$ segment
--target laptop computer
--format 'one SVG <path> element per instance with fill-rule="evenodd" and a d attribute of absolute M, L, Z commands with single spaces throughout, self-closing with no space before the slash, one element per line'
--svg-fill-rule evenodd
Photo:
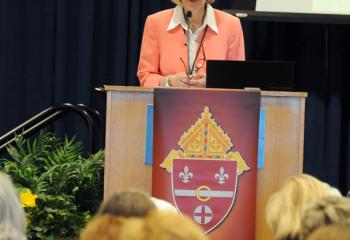
<path fill-rule="evenodd" d="M 229 88 L 233 89 L 252 88 L 258 88 L 262 90 L 279 91 L 294 91 L 294 62 L 284 61 L 237 61 L 215 60 L 207 60 L 207 88 Z"/>

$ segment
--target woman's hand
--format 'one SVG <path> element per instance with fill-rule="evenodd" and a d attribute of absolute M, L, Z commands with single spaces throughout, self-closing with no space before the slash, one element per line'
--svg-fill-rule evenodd
<path fill-rule="evenodd" d="M 171 75 L 168 81 L 170 87 L 179 87 L 188 88 L 189 86 L 189 80 L 187 74 L 184 72 L 180 72 L 173 75 Z"/>
<path fill-rule="evenodd" d="M 196 88 L 205 88 L 206 86 L 206 73 L 199 73 L 193 77 L 188 81 L 189 87 Z"/>

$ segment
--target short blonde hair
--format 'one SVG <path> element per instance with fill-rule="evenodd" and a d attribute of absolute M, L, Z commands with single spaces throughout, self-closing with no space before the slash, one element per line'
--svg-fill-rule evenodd
<path fill-rule="evenodd" d="M 182 5 L 182 1 L 180 0 L 170 0 L 177 5 L 183 6 Z M 214 0 L 207 0 L 206 2 L 210 4 L 214 3 L 216 1 Z"/>
<path fill-rule="evenodd" d="M 330 196 L 320 199 L 309 206 L 304 212 L 302 220 L 303 238 L 307 237 L 314 231 L 319 227 L 327 225 L 336 224 L 350 227 L 350 200 L 343 197 Z"/>
<path fill-rule="evenodd" d="M 349 240 L 350 238 L 350 228 L 345 226 L 333 225 L 327 225 L 329 226 L 325 226 L 318 229 L 309 236 L 306 240 Z"/>
<path fill-rule="evenodd" d="M 307 205 L 312 202 L 323 197 L 330 195 L 330 190 L 327 185 L 316 178 L 306 174 L 302 174 L 289 177 L 282 186 L 282 188 L 271 196 L 268 202 L 266 210 L 266 219 L 269 226 L 272 231 L 275 240 L 292 239 L 299 239 L 301 236 L 301 221 L 302 215 Z"/>

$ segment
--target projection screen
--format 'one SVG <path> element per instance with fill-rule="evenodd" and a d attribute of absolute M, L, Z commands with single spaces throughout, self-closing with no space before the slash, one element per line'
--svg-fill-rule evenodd
<path fill-rule="evenodd" d="M 350 0 L 256 0 L 256 11 L 273 12 L 287 12 L 292 13 L 327 14 L 331 14 L 350 15 Z"/>

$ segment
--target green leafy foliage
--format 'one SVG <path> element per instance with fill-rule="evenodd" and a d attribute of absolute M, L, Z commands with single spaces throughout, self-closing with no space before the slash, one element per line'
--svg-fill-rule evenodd
<path fill-rule="evenodd" d="M 28 219 L 28 239 L 53 239 L 71 237 L 77 236 L 82 228 L 90 217 L 97 209 L 102 199 L 103 189 L 103 175 L 104 153 L 102 150 L 87 157 L 83 157 L 83 152 L 82 143 L 75 140 L 75 138 L 69 139 L 67 137 L 63 140 L 58 138 L 52 133 L 41 132 L 38 138 L 32 140 L 23 138 L 21 135 L 17 137 L 14 145 L 8 147 L 8 152 L 11 157 L 10 159 L 4 159 L 4 167 L 2 170 L 11 176 L 19 192 L 28 189 L 34 194 L 38 196 L 36 200 L 36 207 L 32 208 L 25 208 Z"/>

